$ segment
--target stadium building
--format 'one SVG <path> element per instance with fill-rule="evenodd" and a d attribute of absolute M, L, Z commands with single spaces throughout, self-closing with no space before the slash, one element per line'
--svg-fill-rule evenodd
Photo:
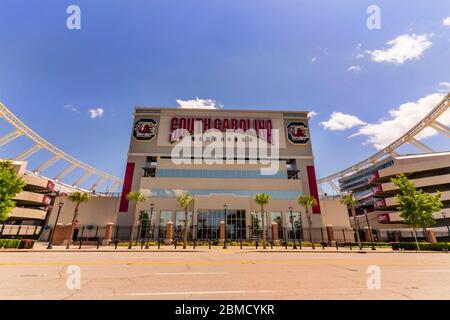
<path fill-rule="evenodd" d="M 400 190 L 389 180 L 397 175 L 403 173 L 422 190 L 432 194 L 441 191 L 441 200 L 444 206 L 440 212 L 434 214 L 436 223 L 432 230 L 435 236 L 444 240 L 450 237 L 450 230 L 448 226 L 450 222 L 450 152 L 396 156 L 391 156 L 375 164 L 371 167 L 343 178 L 339 180 L 341 192 L 347 192 L 352 191 L 358 202 L 356 210 L 357 215 L 356 224 L 362 234 L 367 237 L 367 223 L 373 230 L 377 230 L 376 235 L 379 240 L 387 240 L 392 241 L 402 239 L 413 239 L 410 227 L 404 223 L 397 210 L 397 204 L 395 196 Z M 421 238 L 427 237 L 421 231 Z"/>
<path fill-rule="evenodd" d="M 8 219 L 0 225 L 0 236 L 4 238 L 26 238 L 37 239 L 43 230 L 55 199 L 55 184 L 50 180 L 26 173 L 26 161 L 11 161 L 16 171 L 26 184 L 22 192 L 18 193 L 13 200 L 16 206 L 9 215 Z"/>
<path fill-rule="evenodd" d="M 265 220 L 268 227 L 276 226 L 280 238 L 284 236 L 281 229 L 291 225 L 290 214 L 297 225 L 308 226 L 308 222 L 297 201 L 298 195 L 311 195 L 319 200 L 307 112 L 261 111 L 210 109 L 136 108 L 123 188 L 116 225 L 134 225 L 135 204 L 128 201 L 126 195 L 132 191 L 139 191 L 147 196 L 147 201 L 137 204 L 137 213 L 141 210 L 151 211 L 152 224 L 158 228 L 166 228 L 172 224 L 175 231 L 184 226 L 184 212 L 175 198 L 181 192 L 189 192 L 195 199 L 189 210 L 190 237 L 198 239 L 218 239 L 221 232 L 226 232 L 226 239 L 248 239 L 252 237 L 251 227 L 261 222 L 260 207 L 252 200 L 257 193 L 265 193 L 271 196 L 269 204 L 265 206 L 266 216 Z M 323 227 L 327 225 L 348 226 L 348 217 L 336 201 L 324 199 L 311 209 L 313 227 Z M 322 206 L 328 207 L 333 214 L 323 214 Z"/>

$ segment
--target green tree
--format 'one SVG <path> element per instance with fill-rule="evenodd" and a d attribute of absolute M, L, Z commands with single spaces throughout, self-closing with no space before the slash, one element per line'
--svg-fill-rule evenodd
<path fill-rule="evenodd" d="M 272 197 L 268 194 L 262 193 L 261 194 L 257 194 L 254 196 L 254 200 L 261 208 L 261 214 L 262 230 L 262 234 L 263 248 L 266 249 L 266 239 L 265 220 L 265 215 L 264 206 L 268 204 L 271 198 Z"/>
<path fill-rule="evenodd" d="M 142 203 L 146 201 L 146 198 L 144 194 L 138 191 L 132 191 L 134 192 L 130 192 L 126 195 L 128 200 L 133 202 L 134 206 L 133 211 L 133 218 L 131 228 L 129 243 L 128 249 L 132 249 L 132 242 L 135 234 L 134 225 L 136 221 L 136 215 L 137 207 L 138 203 Z"/>
<path fill-rule="evenodd" d="M 357 199 L 354 196 L 352 192 L 349 192 L 341 197 L 340 202 L 345 205 L 349 208 L 351 209 L 351 213 L 353 218 L 354 226 L 356 233 L 357 240 L 360 250 L 362 250 L 362 246 L 360 238 L 359 230 L 357 227 L 356 216 L 356 212 L 355 208 L 357 203 Z"/>
<path fill-rule="evenodd" d="M 70 194 L 69 193 L 68 199 L 76 204 L 72 221 L 71 228 L 69 235 L 69 239 L 67 240 L 66 249 L 69 249 L 74 230 L 77 223 L 77 219 L 79 211 L 79 205 L 82 203 L 88 202 L 90 200 L 90 196 L 88 193 L 80 192 L 77 191 Z"/>
<path fill-rule="evenodd" d="M 400 211 L 400 215 L 406 224 L 408 224 L 413 228 L 416 245 L 418 250 L 420 250 L 417 239 L 416 228 L 423 228 L 425 232 L 427 228 L 433 226 L 435 223 L 433 216 L 433 212 L 438 212 L 443 206 L 443 205 L 440 199 L 441 195 L 438 191 L 436 195 L 431 195 L 420 189 L 418 190 L 415 184 L 409 180 L 403 173 L 390 180 L 401 190 L 396 196 L 397 201 L 399 204 L 398 210 Z"/>
<path fill-rule="evenodd" d="M 188 213 L 190 205 L 192 204 L 194 200 L 194 199 L 193 195 L 192 197 L 189 192 L 184 192 L 177 195 L 177 200 L 180 206 L 184 209 L 185 217 L 183 235 L 183 249 L 187 249 L 188 226 Z"/>
<path fill-rule="evenodd" d="M 309 237 L 310 242 L 313 243 L 312 236 L 312 219 L 311 214 L 309 211 L 309 207 L 316 206 L 317 204 L 317 199 L 310 195 L 302 195 L 297 198 L 297 203 L 303 207 L 304 207 L 306 215 L 308 221 Z"/>
<path fill-rule="evenodd" d="M 4 221 L 8 218 L 9 214 L 15 206 L 15 202 L 13 200 L 17 193 L 20 193 L 25 185 L 25 183 L 21 177 L 20 178 L 13 166 L 11 161 L 0 161 L 0 221 Z"/>
<path fill-rule="evenodd" d="M 147 211 L 143 210 L 141 210 L 139 214 L 139 219 L 141 227 L 141 232 L 140 237 L 142 238 L 146 238 L 148 234 L 149 230 L 150 223 L 149 222 L 149 214 Z"/>

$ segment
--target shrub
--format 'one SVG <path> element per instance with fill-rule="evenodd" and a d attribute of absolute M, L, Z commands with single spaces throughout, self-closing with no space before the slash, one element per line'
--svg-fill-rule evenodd
<path fill-rule="evenodd" d="M 19 244 L 19 249 L 32 249 L 34 245 L 34 242 L 36 241 L 29 239 L 22 239 Z"/>
<path fill-rule="evenodd" d="M 391 247 L 392 243 L 386 242 L 374 242 L 374 246 L 378 248 L 387 248 Z M 372 247 L 372 242 L 362 242 L 362 247 Z M 349 246 L 356 247 L 358 246 L 358 243 L 356 242 L 353 242 L 349 243 L 345 243 L 345 246 Z"/>
<path fill-rule="evenodd" d="M 18 248 L 20 244 L 21 240 L 19 239 L 0 239 L 0 248 Z"/>
<path fill-rule="evenodd" d="M 443 242 L 439 243 L 420 242 L 418 243 L 420 250 L 431 251 L 448 251 L 450 248 L 450 243 Z M 417 247 L 415 242 L 393 242 L 394 243 L 391 243 L 393 251 L 394 250 L 417 250 Z"/>

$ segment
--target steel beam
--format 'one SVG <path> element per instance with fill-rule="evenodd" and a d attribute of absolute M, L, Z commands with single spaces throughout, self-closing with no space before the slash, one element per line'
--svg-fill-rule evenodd
<path fill-rule="evenodd" d="M 82 183 L 88 178 L 92 175 L 92 172 L 86 171 L 88 172 L 86 172 L 78 179 L 74 182 L 73 186 L 79 187 L 81 183 Z"/>
<path fill-rule="evenodd" d="M 115 189 L 115 187 L 119 186 L 120 183 L 116 181 L 114 181 L 114 182 L 111 186 L 107 188 L 106 192 L 108 193 Z"/>
<path fill-rule="evenodd" d="M 423 143 L 418 140 L 414 138 L 413 138 L 408 141 L 408 142 L 420 150 L 426 153 L 432 153 L 435 151 Z"/>
<path fill-rule="evenodd" d="M 355 167 L 362 168 L 367 165 L 373 160 L 379 161 L 392 152 L 392 151 L 397 149 L 404 144 L 409 142 L 423 130 L 428 127 L 435 123 L 438 118 L 445 112 L 450 108 L 450 92 L 443 97 L 443 98 L 431 111 L 414 126 L 404 134 L 396 140 L 384 148 L 367 159 L 363 160 L 352 166 L 331 175 L 318 179 L 318 183 L 328 183 L 329 180 L 337 178 L 343 174 L 348 174 L 352 173 Z M 426 146 L 425 147 L 428 153 L 431 149 Z"/>
<path fill-rule="evenodd" d="M 107 178 L 103 177 L 101 177 L 91 186 L 91 190 L 95 190 L 105 182 L 107 181 Z"/>
<path fill-rule="evenodd" d="M 16 157 L 14 158 L 17 160 L 21 161 L 25 160 L 33 154 L 42 148 L 42 146 L 35 144 L 30 148 L 25 151 Z"/>
<path fill-rule="evenodd" d="M 436 121 L 430 126 L 434 129 L 440 133 L 446 135 L 448 137 L 450 137 L 450 128 L 443 124 L 437 121 Z"/>
<path fill-rule="evenodd" d="M 63 171 L 58 175 L 55 178 L 55 180 L 60 181 L 62 179 L 75 169 L 78 167 L 74 164 L 70 166 Z"/>
<path fill-rule="evenodd" d="M 17 130 L 15 130 L 5 135 L 0 138 L 0 147 L 1 147 L 7 144 L 15 139 L 20 136 L 21 136 L 21 133 Z"/>
<path fill-rule="evenodd" d="M 36 144 L 41 146 L 55 156 L 57 156 L 61 159 L 66 161 L 73 167 L 70 171 L 77 167 L 91 172 L 96 175 L 106 177 L 110 180 L 117 181 L 121 184 L 122 180 L 107 173 L 97 169 L 82 162 L 67 154 L 44 139 L 32 130 L 8 109 L 7 107 L 0 103 L 0 117 L 2 118 L 14 127 L 17 130 L 0 138 L 0 146 L 11 141 L 20 135 L 25 136 Z M 64 177 L 64 172 L 57 177 L 61 178 Z"/>
<path fill-rule="evenodd" d="M 44 171 L 52 165 L 57 161 L 61 158 L 60 157 L 56 155 L 52 157 L 44 163 L 34 170 L 33 171 L 33 172 L 38 173 L 40 173 Z"/>
<path fill-rule="evenodd" d="M 390 151 L 389 153 L 392 157 L 396 157 L 400 155 L 394 150 Z"/>
<path fill-rule="evenodd" d="M 339 188 L 333 180 L 329 180 L 328 183 L 336 193 L 336 194 L 340 194 L 340 190 Z"/>

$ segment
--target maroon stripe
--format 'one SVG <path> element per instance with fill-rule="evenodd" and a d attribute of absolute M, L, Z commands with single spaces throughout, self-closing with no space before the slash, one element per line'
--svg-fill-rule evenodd
<path fill-rule="evenodd" d="M 124 181 L 121 198 L 119 209 L 119 212 L 127 212 L 128 210 L 128 206 L 129 202 L 127 198 L 128 193 L 131 191 L 133 176 L 135 167 L 135 163 L 127 163 Z"/>
<path fill-rule="evenodd" d="M 310 195 L 317 199 L 317 205 L 312 207 L 312 210 L 314 214 L 319 214 L 321 213 L 319 199 L 318 190 L 314 166 L 307 166 L 307 172 Z"/>

